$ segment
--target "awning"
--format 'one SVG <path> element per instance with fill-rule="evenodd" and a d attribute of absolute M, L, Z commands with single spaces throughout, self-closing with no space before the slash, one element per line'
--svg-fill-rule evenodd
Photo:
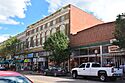
<path fill-rule="evenodd" d="M 13 61 L 11 60 L 3 60 L 5 61 L 1 61 L 0 64 L 9 64 Z"/>
<path fill-rule="evenodd" d="M 0 64 L 4 64 L 2 60 L 0 63 Z"/>
<path fill-rule="evenodd" d="M 23 60 L 15 60 L 12 62 L 17 63 L 23 63 L 25 61 Z"/>

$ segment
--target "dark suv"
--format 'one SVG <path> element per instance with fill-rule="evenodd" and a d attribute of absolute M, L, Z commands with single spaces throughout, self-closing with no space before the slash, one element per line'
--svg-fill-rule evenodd
<path fill-rule="evenodd" d="M 67 72 L 64 68 L 56 66 L 49 66 L 47 70 L 46 68 L 43 72 L 43 75 L 52 75 L 57 76 L 66 75 L 67 73 Z"/>

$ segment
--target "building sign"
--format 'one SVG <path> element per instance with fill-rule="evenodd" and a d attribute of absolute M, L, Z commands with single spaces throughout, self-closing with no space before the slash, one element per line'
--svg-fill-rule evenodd
<path fill-rule="evenodd" d="M 119 50 L 119 47 L 118 46 L 112 45 L 113 46 L 108 46 L 109 53 L 115 52 L 119 52 L 118 48 Z"/>
<path fill-rule="evenodd" d="M 39 57 L 38 62 L 46 61 L 46 58 L 40 58 Z"/>
<path fill-rule="evenodd" d="M 27 55 L 28 58 L 32 58 L 33 57 L 33 53 Z"/>
<path fill-rule="evenodd" d="M 25 62 L 30 62 L 30 59 L 25 59 L 24 62 L 27 63 Z"/>

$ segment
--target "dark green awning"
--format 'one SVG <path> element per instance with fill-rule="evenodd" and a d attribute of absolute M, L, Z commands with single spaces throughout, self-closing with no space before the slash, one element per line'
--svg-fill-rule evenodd
<path fill-rule="evenodd" d="M 15 60 L 12 62 L 17 63 L 23 63 L 25 61 L 23 60 Z"/>

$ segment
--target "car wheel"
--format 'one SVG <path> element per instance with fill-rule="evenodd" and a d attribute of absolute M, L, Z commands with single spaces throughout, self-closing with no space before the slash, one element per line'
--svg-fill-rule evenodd
<path fill-rule="evenodd" d="M 43 72 L 43 75 L 46 76 L 47 74 L 47 72 Z"/>
<path fill-rule="evenodd" d="M 57 73 L 54 73 L 55 78 L 57 75 Z"/>
<path fill-rule="evenodd" d="M 73 72 L 72 74 L 72 78 L 76 79 L 77 77 L 77 72 Z"/>
<path fill-rule="evenodd" d="M 107 80 L 107 76 L 104 74 L 100 74 L 99 77 L 100 80 L 104 82 L 105 81 Z"/>

